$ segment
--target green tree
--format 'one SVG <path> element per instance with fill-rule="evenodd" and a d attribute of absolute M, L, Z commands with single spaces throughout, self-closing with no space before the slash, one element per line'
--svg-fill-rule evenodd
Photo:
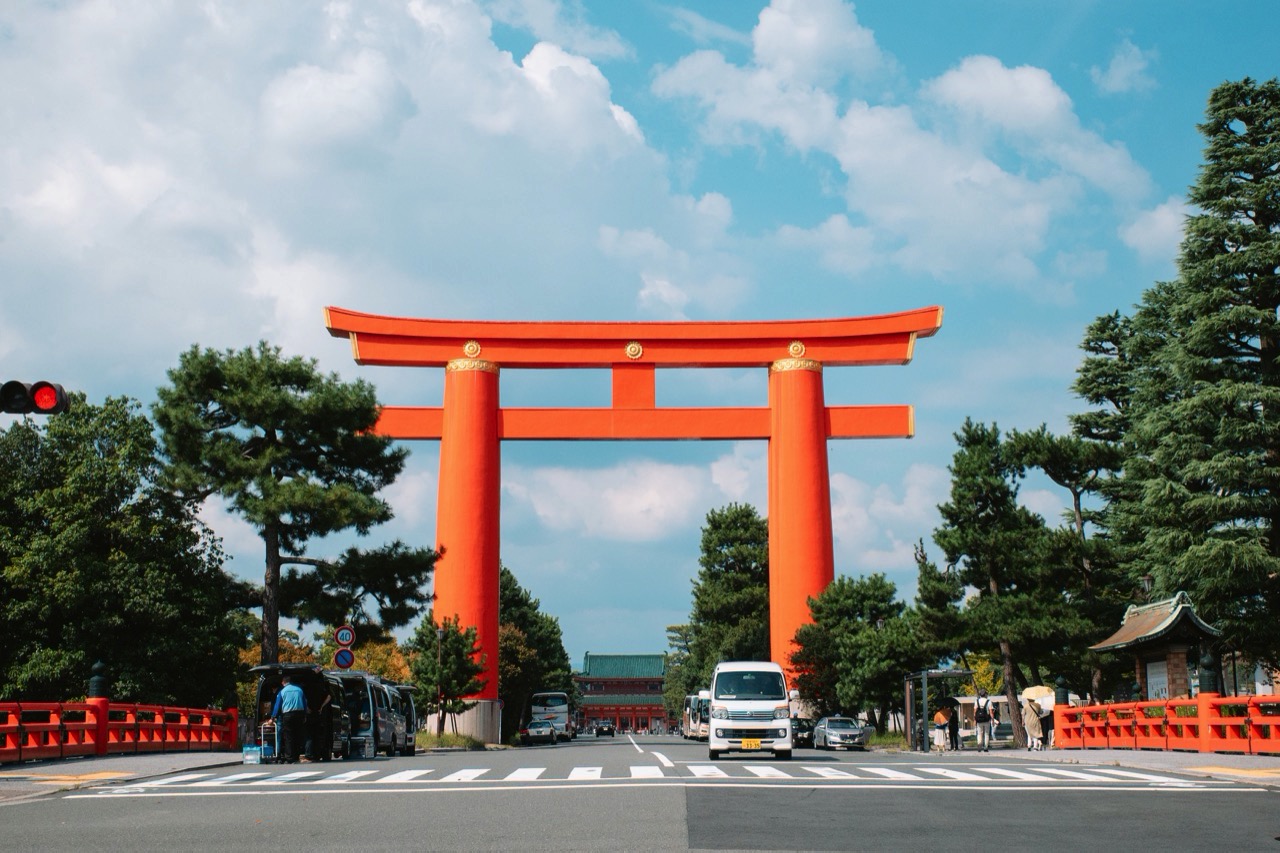
<path fill-rule="evenodd" d="M 1136 376 L 1133 420 L 1129 436 L 1136 450 L 1129 469 L 1142 486 L 1139 509 L 1147 534 L 1139 568 L 1154 577 L 1158 594 L 1187 590 L 1202 615 L 1222 629 L 1224 642 L 1256 659 L 1280 665 L 1280 471 L 1280 273 L 1280 82 L 1247 79 L 1221 84 L 1210 94 L 1205 120 L 1198 128 L 1206 140 L 1205 161 L 1188 196 L 1196 211 L 1188 218 L 1178 260 L 1178 278 L 1147 291 L 1134 321 L 1150 346 L 1137 354 L 1147 368 Z"/>
<path fill-rule="evenodd" d="M 903 708 L 903 675 L 924 665 L 914 617 L 896 597 L 896 586 L 879 573 L 859 578 L 837 577 L 820 596 L 809 601 L 814 621 L 797 631 L 797 650 L 792 657 L 800 693 L 818 716 L 867 713 L 870 721 L 883 734 L 892 711 Z"/>
<path fill-rule="evenodd" d="M 504 626 L 519 632 L 519 637 L 508 629 L 507 638 L 512 644 L 512 653 L 523 656 L 522 646 L 532 653 L 532 664 L 509 680 L 499 679 L 499 694 L 505 710 L 502 725 L 504 742 L 514 734 L 521 722 L 528 719 L 529 700 L 533 693 L 542 690 L 564 691 L 575 697 L 574 708 L 579 707 L 576 697 L 576 687 L 558 619 L 542 612 L 540 602 L 521 586 L 513 573 L 505 566 L 500 566 L 499 599 L 500 645 Z M 500 648 L 499 672 L 504 671 Z"/>
<path fill-rule="evenodd" d="M 436 623 L 434 611 L 419 624 L 407 645 L 412 657 L 410 668 L 418 696 L 423 697 L 421 716 L 437 715 L 437 736 L 443 735 L 445 714 L 450 716 L 454 733 L 458 733 L 456 716 L 474 707 L 477 703 L 464 698 L 483 690 L 488 681 L 478 677 L 484 672 L 485 658 L 479 647 L 475 627 L 461 628 L 453 617 L 446 617 L 441 625 Z"/>
<path fill-rule="evenodd" d="M 710 510 L 702 531 L 699 576 L 694 583 L 689 642 L 688 673 L 694 684 L 707 685 L 715 665 L 722 660 L 770 660 L 768 593 L 768 525 L 753 506 L 733 503 L 720 510 Z"/>
<path fill-rule="evenodd" d="M 691 640 L 691 628 L 687 625 L 673 625 L 666 628 L 669 650 L 664 680 L 664 705 L 669 718 L 681 720 L 683 715 L 685 697 L 695 692 L 697 688 L 690 682 L 689 655 L 689 648 Z"/>
<path fill-rule="evenodd" d="M 344 383 L 335 375 L 321 375 L 313 361 L 282 356 L 280 350 L 262 342 L 255 348 L 221 352 L 192 346 L 168 374 L 171 386 L 159 389 L 154 411 L 167 461 L 166 480 L 185 498 L 198 502 L 216 494 L 258 531 L 264 541 L 265 567 L 262 589 L 262 662 L 278 660 L 279 615 L 339 622 L 338 609 L 371 598 L 379 603 L 378 624 L 361 625 L 373 633 L 406 624 L 425 600 L 419 592 L 434 566 L 435 553 L 396 546 L 366 557 L 352 551 L 331 564 L 304 556 L 309 539 L 348 530 L 366 535 L 373 526 L 391 519 L 390 506 L 376 494 L 399 475 L 407 452 L 371 431 L 379 413 L 373 387 L 362 381 Z M 282 585 L 281 570 L 284 564 L 308 565 L 317 570 L 310 577 L 293 570 Z M 365 612 L 355 606 L 353 617 Z"/>
<path fill-rule="evenodd" d="M 61 702 L 84 694 L 92 663 L 101 658 L 108 666 L 112 698 L 127 701 L 201 706 L 224 703 L 234 689 L 239 632 L 232 613 L 245 602 L 246 590 L 223 572 L 219 542 L 197 519 L 192 507 L 161 488 L 153 427 L 133 400 L 109 397 L 101 406 L 89 405 L 82 395 L 74 395 L 69 411 L 39 423 L 27 418 L 14 423 L 0 434 L 0 697 Z"/>
<path fill-rule="evenodd" d="M 944 524 L 934 532 L 934 541 L 942 548 L 949 565 L 957 568 L 959 582 L 977 591 L 965 604 L 969 644 L 979 650 L 998 646 L 1003 672 L 1005 694 L 1011 708 L 1019 707 L 1017 696 L 1022 651 L 1036 647 L 1045 636 L 1055 631 L 1054 620 L 1070 610 L 1063 602 L 1047 602 L 1042 590 L 1047 536 L 1043 520 L 1017 503 L 1019 466 L 1002 443 L 998 427 L 975 424 L 968 419 L 956 437 L 959 445 L 951 466 L 952 480 L 950 501 L 939 508 Z M 1025 746 L 1025 736 L 1019 716 L 1013 715 L 1015 743 Z"/>

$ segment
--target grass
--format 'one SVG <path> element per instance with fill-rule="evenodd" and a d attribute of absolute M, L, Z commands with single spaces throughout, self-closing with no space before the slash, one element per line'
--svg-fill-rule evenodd
<path fill-rule="evenodd" d="M 433 732 L 421 731 L 416 734 L 415 744 L 419 751 L 442 748 L 482 751 L 486 748 L 483 742 L 467 735 L 448 732 L 438 736 Z"/>

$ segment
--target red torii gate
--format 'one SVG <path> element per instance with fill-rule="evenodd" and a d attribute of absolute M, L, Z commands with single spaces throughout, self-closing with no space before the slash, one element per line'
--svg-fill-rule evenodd
<path fill-rule="evenodd" d="M 820 594 L 834 577 L 827 443 L 828 438 L 907 438 L 915 433 L 911 405 L 825 406 L 822 379 L 823 366 L 907 364 L 912 358 L 916 338 L 932 336 L 941 327 L 942 307 L 933 306 L 895 314 L 836 319 L 726 322 L 529 322 L 421 319 L 366 314 L 335 307 L 324 309 L 330 334 L 349 338 L 358 364 L 446 368 L 442 407 L 389 406 L 382 409 L 375 431 L 391 438 L 441 441 L 436 541 L 448 551 L 435 566 L 436 613 L 474 627 L 486 661 L 486 686 L 475 698 L 481 701 L 467 726 L 471 733 L 490 740 L 497 737 L 500 445 L 501 440 L 569 440 L 768 439 L 768 486 L 770 641 L 772 659 L 788 667 L 796 629 L 811 621 L 806 598 Z M 657 367 L 768 367 L 768 407 L 656 407 L 655 376 Z M 611 407 L 500 408 L 498 389 L 499 368 L 610 368 L 612 375 Z"/>

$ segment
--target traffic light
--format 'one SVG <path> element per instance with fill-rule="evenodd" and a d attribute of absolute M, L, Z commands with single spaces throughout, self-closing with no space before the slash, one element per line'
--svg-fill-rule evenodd
<path fill-rule="evenodd" d="M 0 406 L 5 414 L 55 414 L 65 412 L 68 406 L 68 399 L 62 385 L 43 381 L 29 383 L 13 380 L 4 383 L 0 388 Z"/>

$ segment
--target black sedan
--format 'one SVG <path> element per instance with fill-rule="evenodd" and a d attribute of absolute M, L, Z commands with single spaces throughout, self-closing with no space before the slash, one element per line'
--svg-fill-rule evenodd
<path fill-rule="evenodd" d="M 548 743 L 554 745 L 558 741 L 556 729 L 551 722 L 543 720 L 537 720 L 529 723 L 527 727 L 520 732 L 520 737 L 523 744 L 528 745 L 536 743 Z"/>
<path fill-rule="evenodd" d="M 596 725 L 595 730 L 596 737 L 600 737 L 606 735 L 613 737 L 616 735 L 616 730 L 614 724 L 610 722 L 601 722 Z"/>

